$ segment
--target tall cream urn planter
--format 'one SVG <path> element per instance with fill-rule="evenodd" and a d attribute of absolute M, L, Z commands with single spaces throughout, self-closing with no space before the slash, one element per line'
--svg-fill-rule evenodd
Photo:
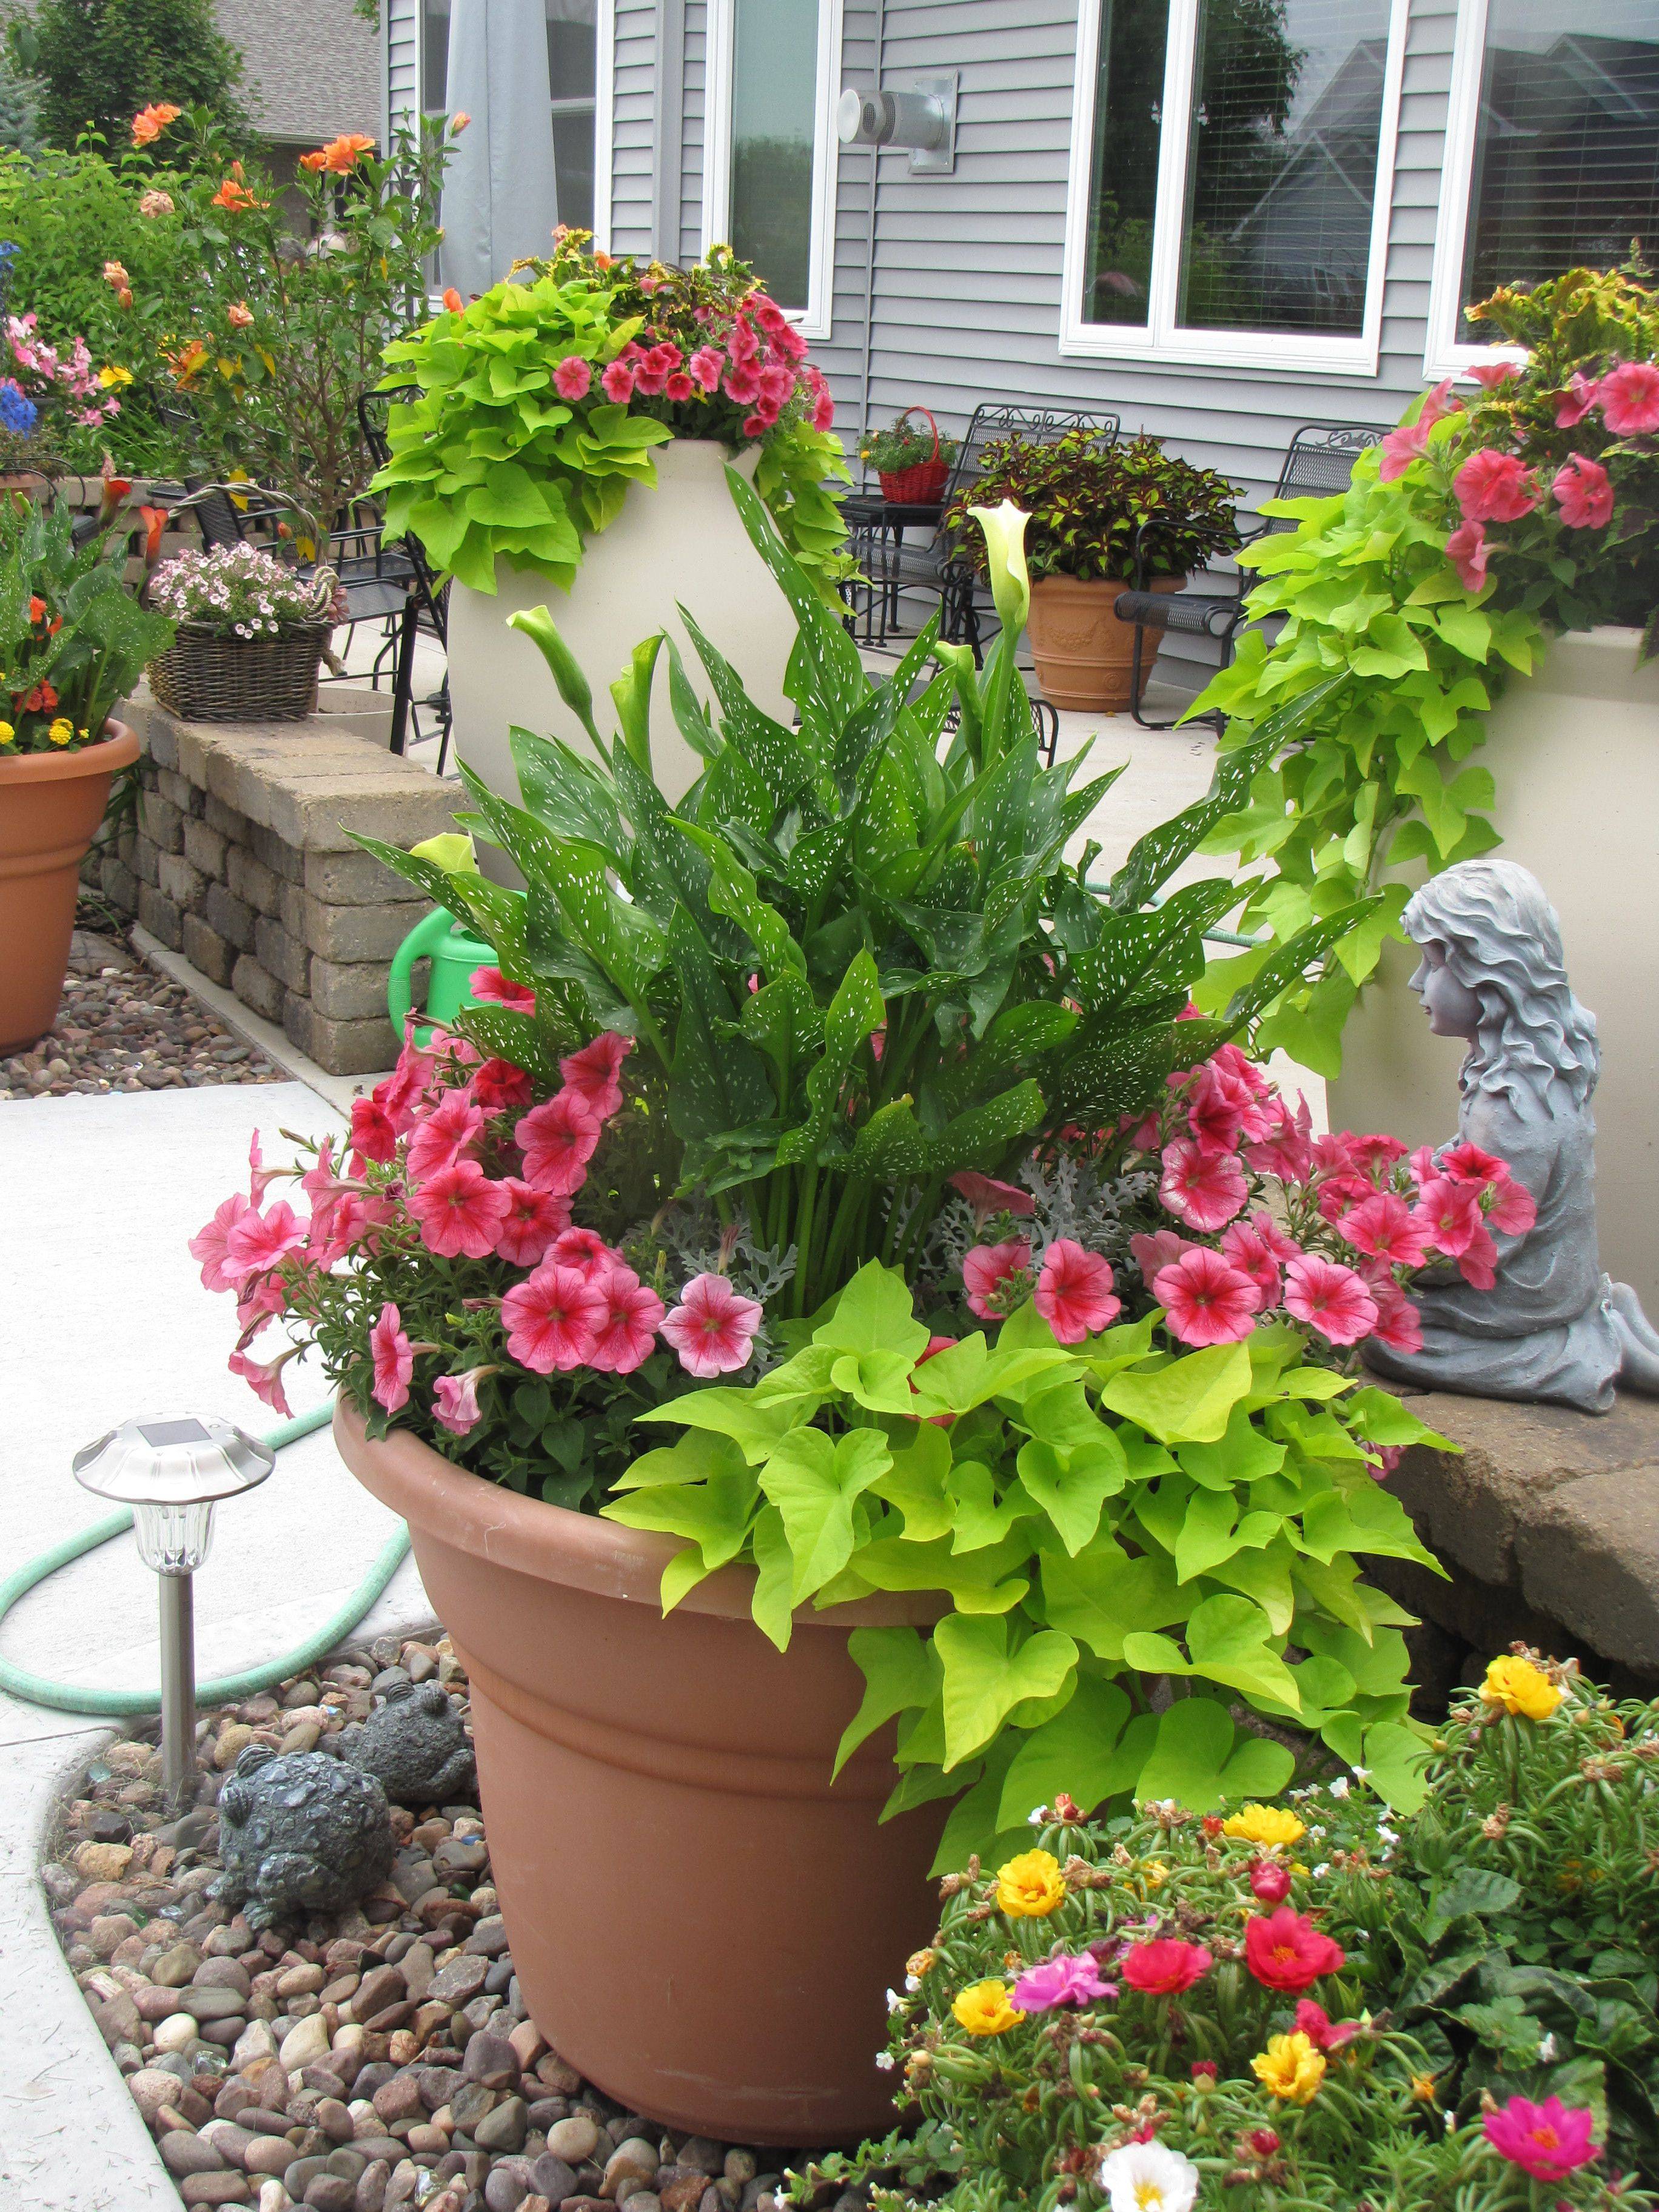
<path fill-rule="evenodd" d="M 1488 718 L 1486 746 L 1474 757 L 1493 774 L 1501 855 L 1525 866 L 1539 878 L 1560 917 L 1568 973 L 1576 995 L 1596 1016 L 1603 1059 L 1595 1100 L 1599 1237 L 1603 1268 L 1636 1288 L 1650 1314 L 1659 1313 L 1659 662 L 1638 666 L 1639 632 L 1606 626 L 1553 640 L 1531 678 L 1513 679 Z M 1413 1144 L 1449 1138 L 1455 1129 L 1460 1043 L 1432 1036 L 1407 981 L 1415 963 L 1407 948 L 1389 946 L 1378 981 L 1368 986 L 1343 1035 L 1343 1074 L 1329 1086 L 1331 1126 L 1390 1131 Z"/>
<path fill-rule="evenodd" d="M 512 726 L 561 737 L 585 753 L 592 750 L 581 726 L 560 698 L 539 651 L 529 639 L 506 627 L 510 613 L 545 604 L 593 690 L 595 721 L 607 738 L 615 724 L 608 686 L 624 669 L 635 646 L 659 629 L 674 637 L 702 696 L 709 688 L 677 608 L 684 604 L 706 635 L 738 671 L 758 706 L 786 723 L 793 715 L 782 684 L 797 629 L 787 602 L 743 526 L 725 477 L 728 451 L 716 440 L 678 440 L 653 447 L 656 487 L 631 485 L 615 521 L 589 536 L 571 591 L 501 560 L 494 597 L 457 584 L 451 591 L 447 646 L 458 757 L 495 791 L 516 801 L 520 796 L 509 747 Z M 702 763 L 665 714 L 654 719 L 653 749 L 660 784 L 671 799 L 679 797 L 702 771 Z M 757 454 L 750 448 L 735 465 L 751 476 Z"/>

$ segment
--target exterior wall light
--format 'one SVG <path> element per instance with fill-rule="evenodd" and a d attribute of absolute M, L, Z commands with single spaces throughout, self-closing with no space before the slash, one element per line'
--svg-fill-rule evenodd
<path fill-rule="evenodd" d="M 908 149 L 912 173 L 951 173 L 954 169 L 958 73 L 918 76 L 908 90 L 842 90 L 836 111 L 837 135 L 843 144 Z"/>
<path fill-rule="evenodd" d="M 130 1419 L 76 1453 L 71 1465 L 76 1480 L 92 1494 L 131 1508 L 139 1555 L 160 1578 L 161 1676 L 164 1794 L 170 1811 L 183 1810 L 194 1778 L 195 1692 L 192 1576 L 208 1557 L 215 1503 L 251 1490 L 267 1479 L 275 1464 L 274 1451 L 228 1422 L 209 1415 Z"/>

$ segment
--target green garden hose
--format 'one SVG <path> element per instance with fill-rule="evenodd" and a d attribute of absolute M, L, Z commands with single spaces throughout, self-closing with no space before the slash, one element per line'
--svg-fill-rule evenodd
<path fill-rule="evenodd" d="M 242 1674 L 198 1684 L 196 1695 L 202 1706 L 237 1702 L 299 1674 L 337 1647 L 380 1597 L 409 1550 L 408 1528 L 400 1526 L 343 1607 L 294 1650 Z M 108 1691 L 55 1682 L 16 1667 L 0 1656 L 0 1689 L 29 1703 L 68 1712 L 118 1717 L 155 1714 L 161 1711 L 161 1690 Z M 0 1583 L 0 1625 L 24 1595 L 67 1564 L 131 1528 L 133 1516 L 124 1509 L 97 1522 L 45 1552 Z M 289 1420 L 261 1439 L 276 1451 L 327 1425 L 333 1408 L 327 1405 Z"/>

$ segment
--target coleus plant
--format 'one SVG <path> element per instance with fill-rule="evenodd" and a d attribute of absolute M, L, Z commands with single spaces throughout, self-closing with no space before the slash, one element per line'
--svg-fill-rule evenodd
<path fill-rule="evenodd" d="M 1204 969 L 1203 935 L 1237 896 L 1224 878 L 1162 893 L 1171 875 L 1245 795 L 1255 767 L 1284 741 L 1299 708 L 1231 757 L 1206 799 L 1140 839 L 1103 896 L 1086 882 L 1097 847 L 1066 855 L 1118 772 L 1078 783 L 1080 757 L 1045 768 L 1015 652 L 1029 604 L 1021 515 L 1011 507 L 982 514 L 1002 630 L 982 670 L 927 628 L 888 678 L 872 681 L 849 635 L 780 539 L 757 493 L 729 470 L 732 496 L 800 626 L 788 682 L 799 720 L 791 728 L 765 714 L 689 615 L 684 619 L 714 696 L 706 710 L 672 641 L 647 639 L 613 690 L 621 734 L 608 744 L 594 724 L 592 693 L 544 608 L 511 617 L 543 650 L 561 695 L 587 730 L 592 752 L 515 730 L 520 805 L 462 771 L 477 810 L 465 824 L 500 848 L 526 880 L 521 896 L 483 878 L 463 839 L 455 856 L 362 842 L 491 942 L 515 1002 L 465 1011 L 458 1027 L 477 1048 L 526 1070 L 538 1095 L 558 1088 L 558 1060 L 599 1028 L 634 1040 L 629 1076 L 661 1109 L 651 1117 L 659 1199 L 702 1194 L 790 1261 L 789 1310 L 809 1315 L 871 1259 L 909 1269 L 957 1172 L 996 1170 L 1070 1126 L 1101 1128 L 1156 1100 L 1168 1076 L 1234 1034 L 1357 919 L 1346 908 L 1310 924 L 1212 1022 L 1186 1024 L 1188 985 Z M 673 720 L 705 769 L 690 790 L 672 805 L 655 780 L 650 745 L 653 681 L 665 643 Z"/>
<path fill-rule="evenodd" d="M 939 1850 L 941 1868 L 988 1855 L 1061 1789 L 1081 1804 L 1173 1797 L 1199 1811 L 1282 1789 L 1297 1768 L 1294 1736 L 1369 1770 L 1374 1787 L 1398 1804 L 1415 1802 L 1425 1745 L 1407 1722 L 1405 1613 L 1360 1577 L 1368 1553 L 1433 1566 L 1398 1500 L 1376 1481 L 1376 1448 L 1439 1440 L 1394 1397 L 1312 1364 L 1294 1324 L 1261 1322 L 1245 1340 L 1173 1352 L 1157 1334 L 1158 1312 L 1065 1345 L 1030 1302 L 1003 1322 L 994 1345 L 979 1331 L 954 1344 L 930 1335 L 902 1274 L 872 1261 L 821 1313 L 793 1328 L 792 1355 L 750 1387 L 714 1384 L 640 1416 L 685 1431 L 622 1474 L 606 1516 L 686 1540 L 663 1577 L 668 1606 L 728 1560 L 755 1562 L 754 1619 L 780 1649 L 788 1645 L 794 1612 L 887 1591 L 937 1592 L 948 1608 L 932 1627 L 858 1628 L 849 1642 L 867 1686 L 839 1757 L 895 1719 L 900 1778 L 886 1814 L 957 1796 Z M 1272 1725 L 1273 1735 L 1237 1724 L 1238 1705 Z"/>

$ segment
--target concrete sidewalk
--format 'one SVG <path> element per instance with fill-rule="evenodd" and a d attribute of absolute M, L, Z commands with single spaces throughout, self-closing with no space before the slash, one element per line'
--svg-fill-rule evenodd
<path fill-rule="evenodd" d="M 76 1486 L 69 1465 L 75 1449 L 130 1414 L 209 1410 L 261 1434 L 276 1420 L 224 1366 L 235 1337 L 233 1301 L 205 1291 L 185 1243 L 230 1190 L 246 1186 L 249 1137 L 261 1128 L 267 1164 L 288 1155 L 281 1128 L 318 1136 L 340 1123 L 331 1105 L 301 1084 L 281 1084 L 15 1103 L 0 1109 L 0 1188 L 11 1202 L 4 1290 L 0 1296 L 0 1560 L 7 1573 L 109 1509 Z M 0 1697 L 0 2207 L 59 2212 L 177 2212 L 178 2198 L 60 1954 L 35 1874 L 59 1787 L 110 1734 L 110 1723 Z M 262 1488 L 219 1510 L 212 1554 L 196 1583 L 199 1671 L 204 1680 L 278 1657 L 341 1607 L 398 1524 L 345 1471 L 325 1430 L 289 1448 Z M 0 1653 L 48 1678 L 106 1687 L 156 1683 L 156 1584 L 126 1535 L 70 1565 L 22 1600 L 0 1631 Z M 358 1632 L 366 1638 L 417 1630 L 433 1613 L 409 1559 Z M 319 1370 L 288 1370 L 295 1411 L 322 1403 L 328 1392 Z"/>

